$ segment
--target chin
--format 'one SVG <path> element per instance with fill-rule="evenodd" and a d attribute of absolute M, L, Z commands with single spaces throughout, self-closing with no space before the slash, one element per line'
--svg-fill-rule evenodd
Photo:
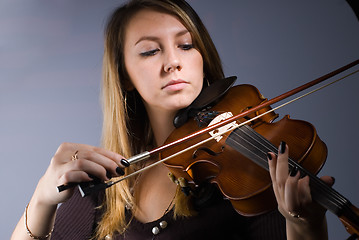
<path fill-rule="evenodd" d="M 177 111 L 187 107 L 195 100 L 198 94 L 197 94 L 191 93 L 193 94 L 183 94 L 173 95 L 166 99 L 166 109 L 169 110 Z"/>
<path fill-rule="evenodd" d="M 193 99 L 178 99 L 180 100 L 174 101 L 173 109 L 175 110 L 179 110 L 187 107 L 195 100 Z"/>

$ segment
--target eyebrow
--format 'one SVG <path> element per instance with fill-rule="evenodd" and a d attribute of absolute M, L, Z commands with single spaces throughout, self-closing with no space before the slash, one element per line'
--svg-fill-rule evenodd
<path fill-rule="evenodd" d="M 159 38 L 154 36 L 144 36 L 140 38 L 135 44 L 136 45 L 140 42 L 146 40 L 152 41 L 156 41 L 160 39 Z M 180 31 L 177 33 L 176 33 L 175 37 L 178 37 L 186 34 L 190 32 L 186 29 L 181 31 Z"/>

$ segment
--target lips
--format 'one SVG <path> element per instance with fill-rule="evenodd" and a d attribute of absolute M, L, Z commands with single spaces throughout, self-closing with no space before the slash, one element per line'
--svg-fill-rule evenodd
<path fill-rule="evenodd" d="M 180 79 L 176 79 L 178 80 L 172 80 L 170 81 L 164 86 L 161 88 L 163 89 L 176 86 L 176 85 L 180 85 L 187 84 L 188 82 L 184 80 Z"/>

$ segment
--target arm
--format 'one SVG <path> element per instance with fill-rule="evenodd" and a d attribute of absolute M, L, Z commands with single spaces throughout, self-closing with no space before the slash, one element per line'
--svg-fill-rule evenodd
<path fill-rule="evenodd" d="M 287 239 L 298 239 L 319 240 L 317 239 L 323 240 L 328 239 L 327 228 L 326 219 L 324 216 L 322 220 L 315 223 L 311 223 L 307 221 L 299 219 L 298 221 L 286 220 Z"/>
<path fill-rule="evenodd" d="M 51 235 L 53 227 L 57 205 L 47 205 L 37 200 L 35 194 L 26 208 L 26 223 L 28 228 L 34 236 L 47 236 Z M 19 239 L 35 239 L 29 236 L 31 235 L 26 231 L 25 220 L 25 211 L 23 215 L 17 225 L 11 237 L 12 240 Z"/>
<path fill-rule="evenodd" d="M 73 195 L 74 189 L 69 189 L 59 193 L 57 190 L 57 186 L 71 182 L 86 182 L 92 180 L 91 175 L 95 176 L 102 180 L 106 181 L 112 176 L 119 176 L 123 173 L 121 161 L 124 158 L 120 155 L 101 148 L 79 144 L 65 143 L 60 146 L 52 159 L 50 164 L 46 172 L 39 182 L 27 208 L 26 214 L 27 220 L 25 225 L 25 213 L 20 219 L 11 237 L 12 240 L 29 239 L 33 239 L 26 229 L 26 223 L 33 236 L 43 237 L 49 234 L 53 229 L 56 213 L 57 205 L 68 200 Z M 76 151 L 78 153 L 75 158 Z"/>

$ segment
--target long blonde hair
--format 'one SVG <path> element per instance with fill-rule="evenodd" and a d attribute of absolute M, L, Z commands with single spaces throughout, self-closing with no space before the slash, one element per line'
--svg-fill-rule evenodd
<path fill-rule="evenodd" d="M 120 154 L 127 158 L 143 151 L 151 144 L 153 136 L 149 125 L 146 112 L 140 97 L 136 90 L 128 91 L 127 87 L 130 80 L 125 68 L 123 50 L 125 29 L 131 17 L 141 9 L 152 9 L 171 14 L 177 17 L 191 33 L 194 45 L 198 49 L 202 56 L 204 64 L 204 74 L 210 83 L 216 80 L 222 79 L 224 75 L 220 59 L 216 49 L 205 27 L 196 12 L 183 0 L 132 0 L 115 10 L 108 20 L 105 32 L 105 38 L 103 64 L 103 79 L 102 88 L 103 110 L 104 117 L 103 122 L 103 130 L 102 143 L 103 147 Z M 109 234 L 111 235 L 117 232 L 122 233 L 124 232 L 128 224 L 125 217 L 125 207 L 134 208 L 135 203 L 132 191 L 135 181 L 134 179 L 127 179 L 112 187 L 107 189 L 102 207 L 103 209 L 103 215 L 99 223 L 95 236 L 98 239 L 102 239 Z M 176 194 L 175 205 L 175 213 L 179 216 L 187 216 L 193 214 L 188 206 L 186 197 L 182 194 Z M 135 171 L 136 166 L 131 166 L 125 169 L 126 174 Z"/>

